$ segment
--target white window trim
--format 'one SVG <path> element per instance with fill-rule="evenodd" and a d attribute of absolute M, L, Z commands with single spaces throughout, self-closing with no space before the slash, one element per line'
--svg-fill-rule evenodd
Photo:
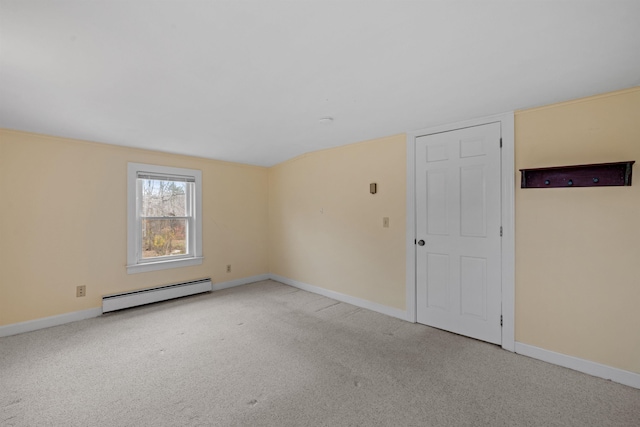
<path fill-rule="evenodd" d="M 172 268 L 191 266 L 202 264 L 202 173 L 198 170 L 170 167 L 137 163 L 128 163 L 127 188 L 127 274 L 139 273 Z M 192 256 L 173 259 L 164 259 L 157 261 L 149 261 L 142 263 L 138 263 L 137 254 L 137 236 L 139 232 L 137 217 L 137 171 L 142 171 L 161 174 L 191 176 L 195 177 L 195 206 L 194 217 L 195 231 L 192 237 L 195 241 L 193 248 L 194 252 Z"/>

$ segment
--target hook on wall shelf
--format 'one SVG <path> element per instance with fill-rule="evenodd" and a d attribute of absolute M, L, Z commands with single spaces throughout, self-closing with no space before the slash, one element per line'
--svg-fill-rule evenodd
<path fill-rule="evenodd" d="M 520 169 L 521 175 L 521 188 L 547 188 L 570 187 L 589 187 L 612 186 L 631 186 L 632 168 L 635 161 L 625 161 L 623 162 L 607 163 L 553 167 L 529 169 Z"/>

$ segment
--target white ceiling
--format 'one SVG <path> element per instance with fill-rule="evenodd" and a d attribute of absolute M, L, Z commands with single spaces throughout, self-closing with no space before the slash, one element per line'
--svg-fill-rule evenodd
<path fill-rule="evenodd" d="M 277 1 L 164 1 L 0 0 L 0 127 L 258 165 L 269 166 L 307 152 L 511 110 L 530 107 L 640 85 L 640 1 Z M 319 124 L 320 117 L 334 117 L 331 125 Z"/>

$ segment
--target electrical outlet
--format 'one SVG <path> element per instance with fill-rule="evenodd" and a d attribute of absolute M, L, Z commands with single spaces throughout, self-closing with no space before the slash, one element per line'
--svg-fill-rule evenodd
<path fill-rule="evenodd" d="M 76 297 L 85 297 L 86 295 L 86 286 L 84 285 L 80 285 L 82 286 L 77 286 L 76 291 Z"/>
<path fill-rule="evenodd" d="M 226 272 L 229 273 L 231 272 L 231 266 L 229 263 L 226 267 Z"/>
<path fill-rule="evenodd" d="M 385 228 L 389 228 L 389 217 L 383 217 L 383 227 Z"/>

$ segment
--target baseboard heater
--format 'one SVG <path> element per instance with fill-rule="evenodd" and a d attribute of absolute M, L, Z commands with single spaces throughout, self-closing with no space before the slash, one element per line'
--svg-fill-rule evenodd
<path fill-rule="evenodd" d="M 103 313 L 119 310 L 123 309 L 162 301 L 212 291 L 212 283 L 210 278 L 146 289 L 104 296 L 102 303 L 102 309 Z"/>

